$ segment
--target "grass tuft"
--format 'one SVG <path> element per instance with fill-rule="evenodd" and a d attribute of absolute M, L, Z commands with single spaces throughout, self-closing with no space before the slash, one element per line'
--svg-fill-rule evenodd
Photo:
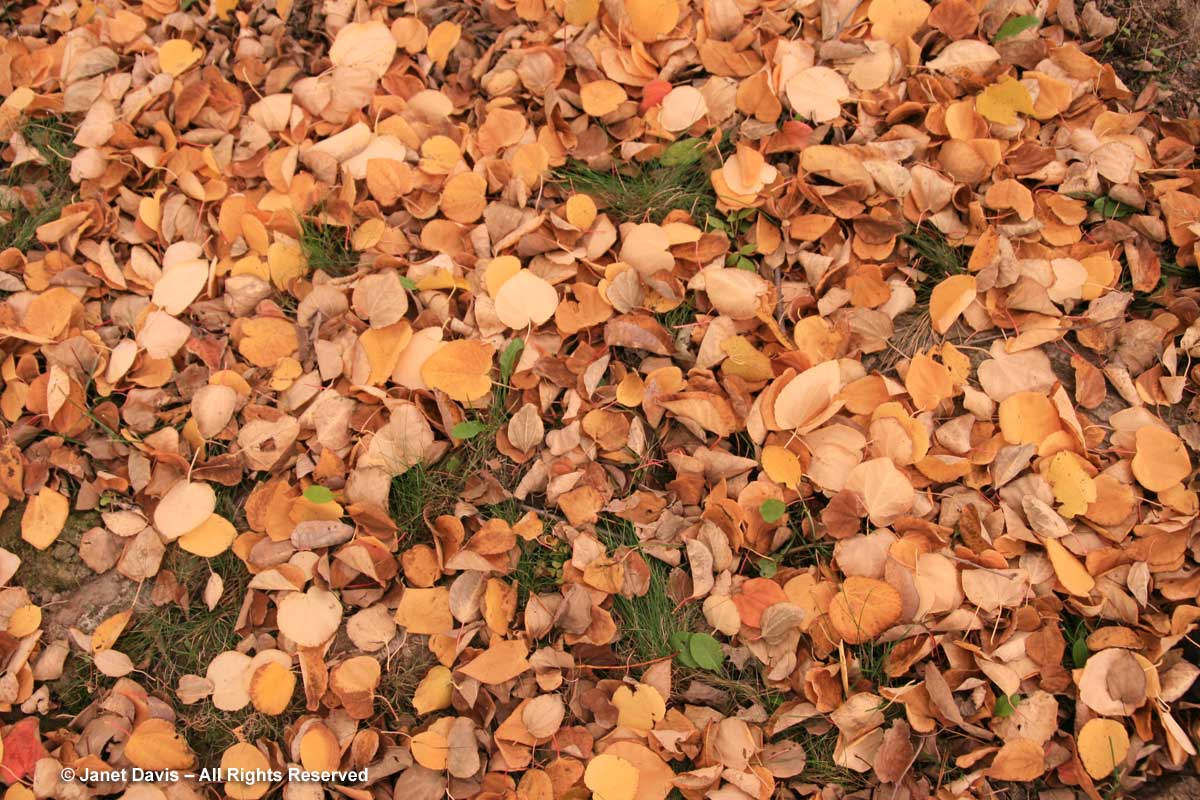
<path fill-rule="evenodd" d="M 676 649 L 671 642 L 671 636 L 677 632 L 690 632 L 705 629 L 698 604 L 689 603 L 677 608 L 668 591 L 668 567 L 657 559 L 647 558 L 651 573 L 648 592 L 639 597 L 628 598 L 614 594 L 612 609 L 618 623 L 619 637 L 616 649 L 619 655 L 633 662 L 649 661 L 674 654 Z M 641 547 L 632 522 L 608 516 L 597 528 L 600 538 L 610 550 L 620 547 Z"/>
<path fill-rule="evenodd" d="M 482 420 L 484 429 L 468 439 L 462 440 L 456 448 L 435 464 L 418 463 L 393 479 L 390 492 L 391 513 L 400 530 L 400 544 L 404 546 L 428 539 L 429 533 L 425 520 L 431 521 L 440 515 L 450 513 L 474 475 L 495 466 L 491 473 L 504 483 L 512 477 L 495 445 L 496 434 L 507 416 L 495 405 Z M 484 508 L 494 516 L 513 522 L 522 515 L 516 501 L 506 501 Z"/>
<path fill-rule="evenodd" d="M 23 126 L 21 132 L 27 143 L 38 150 L 47 163 L 42 169 L 46 170 L 49 183 L 57 188 L 70 184 L 70 161 L 79 149 L 73 142 L 76 132 L 62 117 L 50 116 L 28 120 Z M 17 169 L 25 169 L 24 165 Z"/>
<path fill-rule="evenodd" d="M 531 594 L 541 594 L 555 592 L 561 584 L 564 564 L 571 556 L 570 546 L 565 542 L 551 536 L 546 535 L 534 540 L 520 543 L 521 555 L 514 573 L 510 576 L 517 586 L 518 596 L 518 608 L 523 608 Z"/>
<path fill-rule="evenodd" d="M 708 220 L 719 218 L 716 206 L 716 196 L 708 173 L 718 165 L 715 156 L 702 152 L 703 141 L 685 139 L 672 145 L 663 156 L 648 162 L 625 164 L 607 171 L 593 169 L 576 160 L 555 171 L 556 180 L 574 192 L 588 194 L 602 210 L 608 211 L 619 222 L 661 222 L 670 211 L 681 210 L 687 212 L 702 227 L 709 227 Z"/>
<path fill-rule="evenodd" d="M 415 724 L 416 720 L 412 699 L 420 682 L 437 661 L 434 655 L 429 651 L 425 637 L 415 637 L 384 662 L 377 694 L 376 713 L 394 729 Z"/>
<path fill-rule="evenodd" d="M 360 256 L 352 249 L 349 237 L 349 229 L 335 225 L 322 223 L 313 218 L 303 217 L 301 221 L 301 234 L 299 243 L 308 265 L 313 270 L 321 270 L 334 277 L 346 276 L 356 271 Z"/>
<path fill-rule="evenodd" d="M 163 569 L 172 571 L 180 585 L 186 588 L 189 604 L 187 608 L 173 603 L 136 612 L 128 629 L 114 647 L 129 656 L 139 671 L 133 676 L 176 709 L 180 730 L 202 763 L 217 763 L 222 753 L 240 737 L 250 742 L 263 737 L 282 744 L 284 721 L 303 712 L 303 693 L 298 691 L 291 708 L 280 716 L 263 715 L 250 706 L 239 712 L 220 712 L 207 698 L 189 706 L 178 703 L 175 692 L 182 675 L 205 675 L 210 662 L 220 653 L 235 648 L 242 638 L 235 628 L 250 575 L 238 557 L 230 551 L 208 560 L 172 547 L 164 562 Z M 113 680 L 102 675 L 87 657 L 73 655 L 55 689 L 65 713 L 75 715 L 87 707 Z M 212 571 L 220 574 L 225 584 L 222 599 L 211 612 L 200 597 Z"/>
<path fill-rule="evenodd" d="M 820 567 L 829 564 L 832 560 L 835 544 L 833 540 L 821 537 L 818 531 L 822 530 L 806 501 L 802 499 L 789 506 L 789 526 L 793 534 L 782 548 L 771 555 L 768 559 L 777 567 L 806 568 L 812 566 Z"/>
<path fill-rule="evenodd" d="M 14 247 L 24 252 L 37 248 L 36 230 L 40 226 L 57 219 L 62 209 L 74 196 L 74 187 L 70 179 L 70 160 L 78 150 L 73 142 L 74 130 L 60 117 L 52 116 L 27 120 L 19 132 L 27 143 L 38 151 L 46 164 L 25 163 L 5 170 L 3 179 L 0 183 L 0 250 Z M 38 198 L 30 207 L 14 192 L 6 190 L 16 187 L 34 190 Z"/>
<path fill-rule="evenodd" d="M 851 791 L 866 788 L 869 784 L 869 774 L 860 773 L 837 764 L 833 758 L 839 733 L 836 728 L 820 733 L 812 733 L 801 726 L 788 732 L 787 738 L 797 741 L 804 749 L 806 758 L 804 769 L 795 780 L 800 782 L 827 785 L 836 785 Z"/>
<path fill-rule="evenodd" d="M 900 236 L 901 240 L 910 246 L 919 259 L 915 266 L 928 276 L 913 287 L 916 293 L 918 306 L 927 306 L 933 289 L 939 282 L 952 275 L 962 273 L 967 269 L 962 246 L 951 244 L 942 233 L 931 227 L 918 227 Z"/>
<path fill-rule="evenodd" d="M 890 678 L 886 672 L 886 661 L 895 646 L 895 642 L 885 642 L 869 641 L 861 645 L 849 648 L 860 675 L 871 683 L 871 691 L 878 687 L 890 685 Z"/>

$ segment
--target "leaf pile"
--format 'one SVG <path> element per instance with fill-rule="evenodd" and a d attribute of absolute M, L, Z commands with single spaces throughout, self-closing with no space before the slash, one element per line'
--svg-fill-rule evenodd
<path fill-rule="evenodd" d="M 0 508 L 20 522 L 0 553 L 2 779 L 9 798 L 138 797 L 435 798 L 468 797 L 731 800 L 797 796 L 982 797 L 1030 783 L 1046 797 L 1111 797 L 1196 763 L 1200 542 L 1194 452 L 1200 445 L 1193 357 L 1200 356 L 1200 172 L 1193 170 L 1200 123 L 1155 116 L 1153 91 L 1134 97 L 1098 54 L 1117 24 L 1089 4 L 945 0 L 486 0 L 480 3 L 105 0 L 30 4 L 7 13 L 0 59 L 4 231 L 25 232 L 0 243 Z M 195 671 L 162 681 L 177 641 L 152 651 L 128 646 L 165 606 L 198 613 L 235 606 L 235 625 Z M 26 564 L 69 557 L 139 590 L 118 610 L 62 620 Z M 355 786 L 162 778 L 157 786 L 65 783 L 63 771 L 216 768 L 368 771 Z M 231 740 L 212 753 L 199 746 L 199 718 L 230 721 Z M 96 510 L 100 520 L 75 543 L 59 540 L 72 513 Z M 192 581 L 172 566 L 179 554 L 223 565 Z M 51 118 L 71 124 L 59 149 L 32 135 Z M 66 704 L 63 683 L 83 673 L 90 682 L 81 707 Z"/>

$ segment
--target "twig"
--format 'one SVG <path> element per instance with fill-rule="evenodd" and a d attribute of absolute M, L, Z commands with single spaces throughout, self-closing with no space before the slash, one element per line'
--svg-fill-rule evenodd
<path fill-rule="evenodd" d="M 574 669 L 613 670 L 627 670 L 639 667 L 651 665 L 674 658 L 676 654 L 672 654 L 645 661 L 631 663 L 620 665 L 606 665 L 578 664 L 574 665 Z"/>

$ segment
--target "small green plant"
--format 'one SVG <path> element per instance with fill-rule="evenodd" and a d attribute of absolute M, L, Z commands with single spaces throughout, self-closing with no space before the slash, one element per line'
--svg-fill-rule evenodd
<path fill-rule="evenodd" d="M 418 463 L 394 478 L 391 485 L 390 502 L 392 515 L 400 530 L 402 545 L 414 536 L 424 538 L 428 532 L 425 521 L 450 512 L 472 478 L 482 470 L 488 469 L 509 488 L 515 480 L 511 463 L 506 461 L 496 447 L 496 435 L 509 416 L 507 407 L 508 383 L 524 346 L 523 340 L 518 338 L 510 342 L 500 357 L 500 380 L 494 386 L 491 406 L 472 418 L 461 421 L 451 427 L 450 434 L 458 442 L 453 450 L 435 464 Z M 502 516 L 511 523 L 520 517 L 520 508 L 514 503 L 505 502 L 492 516 Z"/>
<path fill-rule="evenodd" d="M 751 257 L 756 250 L 757 246 L 753 243 L 747 243 L 742 245 L 728 255 L 726 259 L 726 265 L 732 267 L 746 271 L 753 272 L 757 271 L 757 264 Z"/>
<path fill-rule="evenodd" d="M 789 521 L 792 535 L 781 549 L 770 555 L 759 559 L 757 565 L 760 576 L 769 578 L 773 576 L 781 566 L 800 568 L 828 563 L 832 558 L 834 546 L 831 541 L 820 539 L 815 532 L 819 529 L 808 505 L 803 499 L 792 505 L 799 506 L 798 513 Z"/>
<path fill-rule="evenodd" d="M 21 132 L 27 143 L 36 149 L 45 161 L 44 167 L 36 167 L 32 165 L 21 165 L 16 170 L 42 169 L 46 171 L 46 179 L 52 188 L 61 189 L 70 185 L 70 161 L 78 151 L 78 147 L 74 144 L 75 130 L 63 117 L 49 116 L 30 119 L 22 126 Z"/>
<path fill-rule="evenodd" d="M 673 335 L 677 330 L 695 322 L 696 307 L 694 297 L 685 293 L 683 300 L 675 307 L 665 312 L 657 313 L 655 316 L 658 322 L 669 332 Z"/>
<path fill-rule="evenodd" d="M 245 515 L 245 502 L 257 484 L 252 475 L 244 478 L 242 482 L 234 486 L 226 486 L 219 484 L 213 484 L 217 500 L 216 513 L 233 523 L 238 530 L 245 530 L 248 526 Z"/>
<path fill-rule="evenodd" d="M 725 661 L 725 654 L 719 642 L 710 633 L 681 631 L 674 631 L 669 638 L 670 643 L 676 652 L 676 657 L 683 666 L 716 672 L 720 671 Z"/>
<path fill-rule="evenodd" d="M 1001 718 L 1010 716 L 1014 713 L 1021 700 L 1020 694 L 1008 695 L 1001 694 L 996 697 L 995 710 L 995 716 Z"/>
<path fill-rule="evenodd" d="M 507 402 L 510 382 L 525 346 L 524 340 L 518 336 L 510 341 L 501 354 L 499 360 L 499 380 L 493 387 L 492 416 L 498 425 L 508 418 Z"/>
<path fill-rule="evenodd" d="M 543 594 L 555 591 L 561 583 L 564 564 L 571 556 L 570 548 L 566 542 L 548 536 L 521 543 L 521 555 L 512 577 L 517 586 L 518 594 L 518 606 L 523 608 L 531 594 Z"/>
<path fill-rule="evenodd" d="M 1098 196 L 1092 201 L 1091 205 L 1094 210 L 1100 213 L 1103 218 L 1108 219 L 1123 219 L 1138 213 L 1139 209 L 1128 205 L 1108 196 Z"/>
<path fill-rule="evenodd" d="M 465 476 L 450 468 L 461 464 L 461 458 L 453 453 L 440 465 L 416 464 L 393 479 L 390 492 L 390 507 L 392 517 L 399 527 L 401 544 L 424 540 L 428 535 L 425 519 L 427 513 L 430 520 L 450 509 L 465 485 Z"/>
<path fill-rule="evenodd" d="M 999 42 L 1018 35 L 1026 30 L 1039 26 L 1042 21 L 1035 15 L 1023 15 L 1008 20 L 999 28 L 995 36 L 994 41 Z"/>
<path fill-rule="evenodd" d="M 413 725 L 416 720 L 412 699 L 422 679 L 437 662 L 435 657 L 423 643 L 414 639 L 410 641 L 397 652 L 385 660 L 377 693 L 376 712 L 380 717 L 389 721 L 388 727 L 394 729 L 404 725 Z"/>
<path fill-rule="evenodd" d="M 1083 618 L 1065 614 L 1062 620 L 1062 631 L 1067 644 L 1064 655 L 1065 666 L 1069 668 L 1083 668 L 1090 656 L 1090 650 L 1086 641 L 1090 632 Z"/>
<path fill-rule="evenodd" d="M 787 506 L 783 501 L 776 498 L 768 498 L 762 502 L 759 508 L 759 513 L 762 519 L 768 523 L 774 523 L 783 518 L 787 511 Z"/>
<path fill-rule="evenodd" d="M 1134 297 L 1129 309 L 1136 314 L 1151 315 L 1155 309 L 1167 305 L 1176 294 L 1188 291 L 1194 293 L 1200 286 L 1200 271 L 1193 267 L 1181 266 L 1177 260 L 1177 252 L 1170 244 L 1163 244 L 1160 256 L 1160 275 L 1158 283 L 1153 289 L 1144 292 L 1134 290 L 1131 277 L 1128 271 L 1123 271 L 1119 286 L 1120 290 L 1132 293 Z"/>
<path fill-rule="evenodd" d="M 321 270 L 334 277 L 349 275 L 356 270 L 359 258 L 350 245 L 348 229 L 328 223 L 323 223 L 311 217 L 302 217 L 301 222 L 301 235 L 299 244 L 309 267 L 313 270 Z"/>
<path fill-rule="evenodd" d="M 473 438 L 487 429 L 487 424 L 480 420 L 468 420 L 456 424 L 451 430 L 451 434 L 455 439 L 468 440 Z"/>
<path fill-rule="evenodd" d="M 317 484 L 312 484 L 304 490 L 303 494 L 306 499 L 313 503 L 320 504 L 331 502 L 335 499 L 331 490 L 324 486 Z"/>

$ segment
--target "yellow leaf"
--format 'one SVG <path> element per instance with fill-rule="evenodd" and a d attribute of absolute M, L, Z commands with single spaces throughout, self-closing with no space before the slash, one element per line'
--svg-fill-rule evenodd
<path fill-rule="evenodd" d="M 459 41 L 461 34 L 461 27 L 457 24 L 447 20 L 440 23 L 431 30 L 426 45 L 426 51 L 430 58 L 439 68 L 443 68 L 450 53 Z"/>
<path fill-rule="evenodd" d="M 602 117 L 617 110 L 627 98 L 627 94 L 621 85 L 611 80 L 599 80 L 582 85 L 580 89 L 580 97 L 584 111 L 589 115 L 595 117 Z"/>
<path fill-rule="evenodd" d="M 410 743 L 415 761 L 426 769 L 440 772 L 446 768 L 446 759 L 450 752 L 450 741 L 446 737 L 454 720 L 449 717 L 442 717 L 427 730 L 415 735 Z"/>
<path fill-rule="evenodd" d="M 929 304 L 929 312 L 934 330 L 940 334 L 945 334 L 963 312 L 976 298 L 977 285 L 975 276 L 964 274 L 949 276 L 935 286 L 931 294 Z"/>
<path fill-rule="evenodd" d="M 217 18 L 223 21 L 227 21 L 231 12 L 237 8 L 239 0 L 216 0 L 214 7 Z M 286 12 L 282 10 L 278 10 L 281 16 L 286 16 Z"/>
<path fill-rule="evenodd" d="M 565 203 L 565 214 L 568 222 L 581 230 L 589 229 L 597 216 L 597 208 L 594 201 L 588 194 L 574 194 Z"/>
<path fill-rule="evenodd" d="M 195 758 L 186 741 L 176 731 L 171 721 L 151 716 L 136 726 L 125 745 L 124 754 L 134 766 L 147 770 L 181 770 L 189 768 L 194 762 Z"/>
<path fill-rule="evenodd" d="M 922 0 L 873 0 L 867 15 L 873 24 L 871 33 L 873 37 L 900 47 L 919 30 L 929 16 L 931 9 L 930 5 Z"/>
<path fill-rule="evenodd" d="M 495 296 L 495 309 L 497 317 L 508 327 L 519 330 L 531 325 L 535 327 L 549 320 L 554 314 L 559 302 L 559 298 L 555 289 L 549 282 L 529 270 L 521 270 L 503 284 Z"/>
<path fill-rule="evenodd" d="M 860 644 L 871 640 L 888 628 L 900 618 L 902 610 L 902 602 L 899 592 L 883 580 L 860 576 L 851 576 L 845 580 L 829 606 L 829 617 L 834 630 L 849 644 Z"/>
<path fill-rule="evenodd" d="M 631 762 L 618 756 L 609 754 L 601 754 L 596 756 L 589 762 L 584 775 L 585 786 L 592 791 L 595 800 L 634 800 L 638 788 L 639 772 Z"/>
<path fill-rule="evenodd" d="M 354 250 L 361 251 L 366 250 L 378 243 L 386 230 L 386 224 L 382 219 L 374 218 L 366 221 L 356 229 L 352 235 L 351 244 Z"/>
<path fill-rule="evenodd" d="M 775 445 L 770 445 L 763 448 L 762 461 L 764 470 L 770 479 L 793 490 L 797 489 L 802 475 L 802 466 L 797 456 L 787 448 Z"/>
<path fill-rule="evenodd" d="M 1079 457 L 1068 451 L 1060 451 L 1050 458 L 1044 475 L 1050 484 L 1056 498 L 1061 505 L 1058 510 L 1063 517 L 1070 518 L 1086 512 L 1090 504 L 1097 500 L 1097 490 L 1093 478 L 1081 465 Z"/>
<path fill-rule="evenodd" d="M 987 87 L 976 99 L 976 110 L 987 119 L 993 122 L 1006 125 L 1014 124 L 1018 118 L 1018 113 L 1029 115 L 1034 114 L 1034 107 L 1030 93 L 1021 83 L 1010 77 L 1006 76 L 999 81 Z"/>
<path fill-rule="evenodd" d="M 727 356 L 721 367 L 722 371 L 752 382 L 770 380 L 774 374 L 771 364 L 770 358 L 754 347 L 746 337 L 737 335 L 724 339 L 721 343 L 721 349 Z"/>
<path fill-rule="evenodd" d="M 1093 718 L 1086 723 L 1080 731 L 1077 740 L 1079 756 L 1087 772 L 1095 779 L 1102 779 L 1111 776 L 1118 765 L 1123 763 L 1128 753 L 1130 742 L 1128 735 L 1123 725 L 1115 720 L 1102 718 Z"/>
<path fill-rule="evenodd" d="M 367 357 L 370 369 L 366 383 L 375 386 L 381 385 L 389 379 L 396 367 L 403 351 L 412 340 L 413 332 L 411 324 L 406 320 L 401 320 L 389 326 L 369 329 L 360 336 L 360 344 Z"/>
<path fill-rule="evenodd" d="M 988 776 L 998 780 L 1015 781 L 1032 781 L 1045 773 L 1045 759 L 1043 747 L 1035 741 L 1025 738 L 1015 738 L 1005 743 L 996 755 L 990 768 L 986 771 Z"/>
<path fill-rule="evenodd" d="M 220 767 L 222 773 L 232 774 L 259 775 L 270 769 L 271 765 L 263 754 L 255 746 L 240 742 L 227 749 L 221 758 Z M 230 780 L 224 784 L 225 794 L 233 800 L 258 800 L 270 789 L 271 783 L 266 780 L 250 782 Z"/>
<path fill-rule="evenodd" d="M 624 0 L 633 36 L 643 42 L 651 42 L 670 32 L 678 22 L 680 11 L 679 4 L 674 0 Z M 602 800 L 611 800 L 609 797 Z"/>
<path fill-rule="evenodd" d="M 91 642 L 93 652 L 98 652 L 111 648 L 121 635 L 132 615 L 132 611 L 126 610 L 115 614 L 101 622 L 94 630 Z"/>
<path fill-rule="evenodd" d="M 27 604 L 15 609 L 9 619 L 7 633 L 16 638 L 21 638 L 34 632 L 40 628 L 42 617 L 42 611 L 37 605 Z"/>
<path fill-rule="evenodd" d="M 181 536 L 178 541 L 180 548 L 192 554 L 207 558 L 212 558 L 227 550 L 237 536 L 237 532 L 232 523 L 215 513 L 197 527 Z"/>
<path fill-rule="evenodd" d="M 950 370 L 924 353 L 917 353 L 911 360 L 905 378 L 905 385 L 918 411 L 932 411 L 943 401 L 951 397 L 954 385 Z"/>
<path fill-rule="evenodd" d="M 1056 539 L 1047 539 L 1044 544 L 1051 563 L 1060 582 L 1069 593 L 1076 596 L 1085 597 L 1089 596 L 1095 585 L 1094 579 L 1079 560 L 1071 553 Z"/>
<path fill-rule="evenodd" d="M 522 640 L 493 640 L 488 649 L 459 670 L 464 674 L 488 685 L 499 685 L 525 672 L 530 666 L 527 659 L 528 648 Z"/>
<path fill-rule="evenodd" d="M 1145 489 L 1157 492 L 1164 491 L 1181 482 L 1191 473 L 1192 467 L 1188 453 L 1182 441 L 1176 434 L 1157 425 L 1145 425 L 1135 433 L 1136 452 L 1131 463 L 1133 475 Z"/>
<path fill-rule="evenodd" d="M 277 661 L 269 661 L 257 668 L 251 678 L 249 691 L 251 700 L 255 709 L 262 713 L 273 716 L 283 713 L 290 703 L 297 681 L 295 673 Z"/>
<path fill-rule="evenodd" d="M 454 620 L 450 610 L 448 588 L 443 586 L 425 589 L 412 587 L 406 588 L 401 598 L 395 614 L 395 620 L 397 624 L 406 628 L 410 634 L 437 634 L 449 632 L 454 626 Z"/>
<path fill-rule="evenodd" d="M 998 415 L 1001 432 L 1006 442 L 1013 444 L 1039 443 L 1062 428 L 1058 413 L 1050 399 L 1041 393 L 1027 391 L 1014 393 L 1000 402 Z"/>
<path fill-rule="evenodd" d="M 453 689 L 452 672 L 446 667 L 437 664 L 429 670 L 417 687 L 411 702 L 418 716 L 451 707 Z"/>
<path fill-rule="evenodd" d="M 253 365 L 266 368 L 273 368 L 280 359 L 293 355 L 298 350 L 299 340 L 294 326 L 290 321 L 277 317 L 258 317 L 243 321 L 241 329 L 242 336 L 237 346 L 242 356 Z"/>
<path fill-rule="evenodd" d="M 624 684 L 617 688 L 612 697 L 612 703 L 618 710 L 618 725 L 644 732 L 652 729 L 655 723 L 663 719 L 666 713 L 666 707 L 664 699 L 657 689 L 647 684 L 638 683 L 635 690 Z"/>
<path fill-rule="evenodd" d="M 312 771 L 329 771 L 336 770 L 340 759 L 340 749 L 337 738 L 325 723 L 319 722 L 308 727 L 300 742 L 300 760 L 305 769 Z"/>
<path fill-rule="evenodd" d="M 564 20 L 572 25 L 583 26 L 595 19 L 598 13 L 600 4 L 599 0 L 566 0 L 563 13 Z"/>
<path fill-rule="evenodd" d="M 178 76 L 198 62 L 203 55 L 203 50 L 184 39 L 172 39 L 163 43 L 158 49 L 159 65 L 164 72 L 173 76 Z"/>
<path fill-rule="evenodd" d="M 307 270 L 303 253 L 298 246 L 275 242 L 270 245 L 267 252 L 267 256 L 270 278 L 273 284 L 281 291 L 286 291 L 289 287 L 292 280 L 303 277 Z"/>
<path fill-rule="evenodd" d="M 480 340 L 456 340 L 447 343 L 429 357 L 421 367 L 421 376 L 428 387 L 441 390 L 458 402 L 469 402 L 483 398 L 491 390 L 492 382 L 489 375 L 494 353 L 492 346 Z"/>
<path fill-rule="evenodd" d="M 63 529 L 69 513 L 69 503 L 66 497 L 44 485 L 35 496 L 31 497 L 22 516 L 21 525 L 22 539 L 39 550 L 45 550 L 55 541 Z"/>
<path fill-rule="evenodd" d="M 491 259 L 486 266 L 484 274 L 484 280 L 489 296 L 495 299 L 503 285 L 521 270 L 521 263 L 516 257 L 507 255 Z"/>
<path fill-rule="evenodd" d="M 440 207 L 447 219 L 462 224 L 473 223 L 481 217 L 486 207 L 486 195 L 487 183 L 484 177 L 472 172 L 463 172 L 449 178 L 443 188 Z"/>

